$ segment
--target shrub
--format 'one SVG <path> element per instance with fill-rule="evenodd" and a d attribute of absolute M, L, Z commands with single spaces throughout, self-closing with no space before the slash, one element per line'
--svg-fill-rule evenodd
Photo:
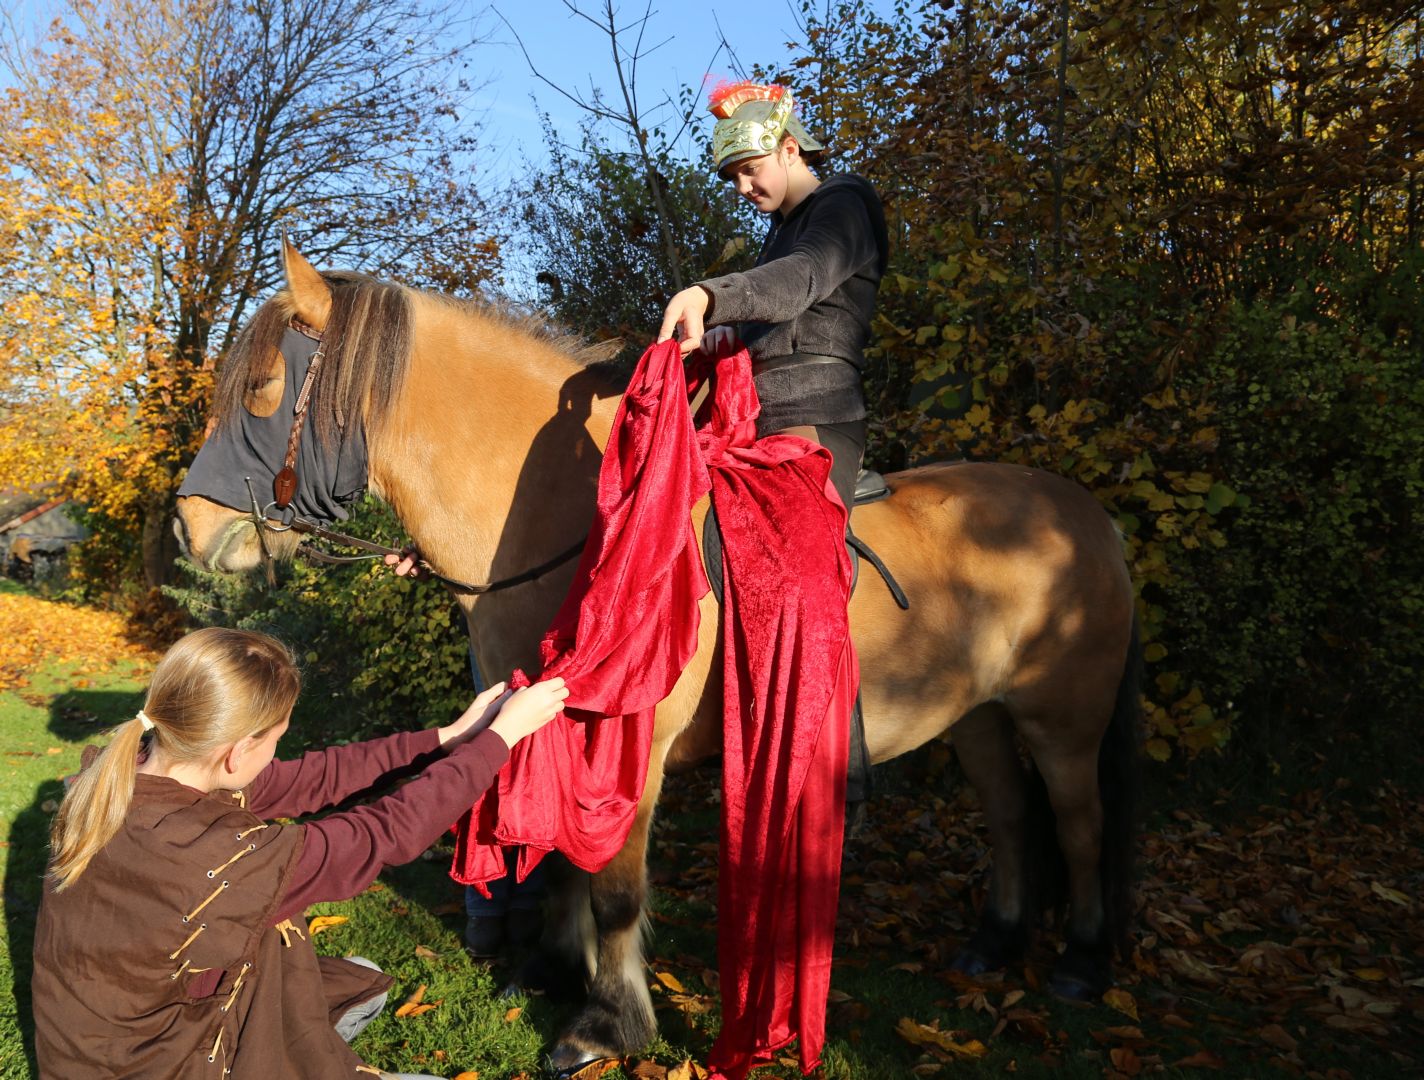
<path fill-rule="evenodd" d="M 222 625 L 261 630 L 285 640 L 302 660 L 307 684 L 297 711 L 332 743 L 382 732 L 450 721 L 473 697 L 465 622 L 461 611 L 444 588 L 430 582 L 398 578 L 380 563 L 362 563 L 353 569 L 326 567 L 300 561 L 278 568 L 273 586 L 259 578 L 213 574 L 183 563 L 189 583 L 164 590 L 201 625 Z M 390 509 L 368 498 L 347 523 L 350 533 L 396 547 L 406 541 Z"/>

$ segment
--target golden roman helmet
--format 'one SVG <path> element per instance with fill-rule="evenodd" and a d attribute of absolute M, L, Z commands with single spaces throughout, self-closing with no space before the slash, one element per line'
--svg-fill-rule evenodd
<path fill-rule="evenodd" d="M 773 153 L 785 134 L 793 135 L 803 152 L 823 150 L 823 145 L 809 135 L 793 112 L 793 99 L 789 90 L 779 85 L 763 85 L 747 81 L 719 87 L 709 95 L 709 110 L 717 119 L 713 137 L 713 152 L 716 170 L 721 174 L 726 167 L 747 159 Z"/>

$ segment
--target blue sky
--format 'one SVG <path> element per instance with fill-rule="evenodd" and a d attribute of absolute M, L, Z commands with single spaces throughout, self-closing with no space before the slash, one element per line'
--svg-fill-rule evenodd
<path fill-rule="evenodd" d="M 464 118 L 481 125 L 474 167 L 479 188 L 493 199 L 526 161 L 539 168 L 548 160 L 537 112 L 546 111 L 564 140 L 576 143 L 581 109 L 531 73 L 530 64 L 561 87 L 590 101 L 595 86 L 614 102 L 621 102 L 608 35 L 570 10 L 562 0 L 502 0 L 491 6 L 480 0 L 453 0 L 456 15 L 463 17 L 479 41 L 467 51 L 464 74 L 475 87 L 464 109 Z M 674 100 L 683 86 L 702 88 L 705 79 L 735 78 L 737 71 L 785 60 L 793 42 L 801 44 L 797 8 L 788 0 L 716 0 L 715 4 L 672 0 L 614 0 L 620 27 L 632 26 L 648 12 L 637 79 L 639 103 L 648 126 L 681 121 L 672 110 L 655 108 L 668 96 Z M 64 0 L 0 0 L 14 30 L 34 41 L 41 35 L 53 14 L 65 10 Z M 580 10 L 601 21 L 603 0 L 576 0 Z M 867 0 L 873 11 L 891 12 L 893 0 Z M 724 35 L 736 55 L 713 53 Z M 700 108 L 697 123 L 710 126 L 711 119 Z M 637 29 L 625 38 L 630 49 Z M 813 0 L 821 9 L 829 0 Z M 528 53 L 527 61 L 515 37 Z"/>
<path fill-rule="evenodd" d="M 560 132 L 571 138 L 581 114 L 579 108 L 533 75 L 514 38 L 517 32 L 534 66 L 556 83 L 587 98 L 593 85 L 620 101 L 608 36 L 573 13 L 559 0 L 505 0 L 495 8 L 509 23 L 508 28 L 492 13 L 485 15 L 490 40 L 475 50 L 478 66 L 488 81 L 473 103 L 484 124 L 484 170 L 500 177 L 517 166 L 521 152 L 537 163 L 543 155 L 535 107 L 549 113 Z M 796 10 L 785 0 L 721 0 L 715 3 L 690 3 L 668 0 L 653 4 L 644 37 L 644 47 L 659 45 L 638 67 L 639 104 L 653 105 L 687 85 L 700 87 L 708 74 L 715 79 L 735 77 L 733 60 L 724 52 L 712 60 L 719 38 L 726 36 L 743 70 L 786 57 L 788 43 L 800 40 Z M 648 9 L 644 2 L 615 4 L 622 24 L 635 23 Z M 579 0 L 580 8 L 596 18 L 602 15 L 601 0 Z M 671 117 L 672 113 L 652 111 L 653 118 Z M 874 9 L 889 10 L 889 3 L 875 2 Z"/>
<path fill-rule="evenodd" d="M 588 99 L 594 85 L 617 98 L 617 84 L 607 35 L 569 10 L 561 0 L 504 0 L 494 5 L 467 0 L 462 11 L 477 29 L 481 42 L 470 49 L 468 74 L 476 87 L 468 112 L 482 123 L 480 171 L 498 182 L 519 166 L 522 154 L 537 164 L 545 160 L 536 109 L 548 112 L 561 133 L 573 138 L 581 110 L 534 76 L 516 41 L 517 33 L 535 66 L 557 84 Z M 717 41 L 725 35 L 743 69 L 785 58 L 789 42 L 800 41 L 797 13 L 791 0 L 723 0 L 693 4 L 683 0 L 614 0 L 620 25 L 631 25 L 649 11 L 643 48 L 657 47 L 638 66 L 639 105 L 652 106 L 687 85 L 701 86 L 705 77 L 734 77 L 734 63 L 725 53 L 712 60 Z M 2 0 L 21 35 L 40 34 L 52 14 L 64 10 L 63 0 Z M 602 0 L 576 0 L 579 8 L 598 20 L 603 14 Z M 873 9 L 889 12 L 891 0 L 869 0 Z M 647 109 L 654 119 L 672 114 Z"/>

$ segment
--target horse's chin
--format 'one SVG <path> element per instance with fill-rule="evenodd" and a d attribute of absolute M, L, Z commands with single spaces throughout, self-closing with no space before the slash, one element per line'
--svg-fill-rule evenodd
<path fill-rule="evenodd" d="M 266 559 L 251 517 L 198 496 L 187 496 L 178 500 L 174 530 L 183 553 L 193 562 L 212 572 L 235 574 L 251 573 L 261 568 Z M 296 546 L 297 538 L 293 533 L 269 534 L 268 545 L 274 557 L 290 557 Z"/>

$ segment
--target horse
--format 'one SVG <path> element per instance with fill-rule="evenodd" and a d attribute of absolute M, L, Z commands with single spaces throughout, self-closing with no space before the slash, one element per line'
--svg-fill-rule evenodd
<path fill-rule="evenodd" d="M 1113 960 L 1127 945 L 1135 842 L 1131 808 L 1139 723 L 1139 650 L 1134 596 L 1117 528 L 1089 491 L 1050 473 L 1007 464 L 959 462 L 918 467 L 889 476 L 890 497 L 854 509 L 853 528 L 890 566 L 912 603 L 903 611 L 880 583 L 864 575 L 850 602 L 850 626 L 860 665 L 865 736 L 872 763 L 893 759 L 948 731 L 966 777 L 981 798 L 992 854 L 984 911 L 953 966 L 973 976 L 1020 959 L 1045 910 L 1058 904 L 1066 944 L 1049 979 L 1052 990 L 1071 998 L 1095 998 L 1111 985 Z M 575 564 L 555 557 L 583 537 L 592 519 L 598 469 L 619 399 L 614 379 L 582 343 L 494 305 L 446 297 L 347 271 L 321 273 L 284 241 L 286 283 L 245 325 L 219 372 L 212 431 L 189 475 L 239 426 L 271 421 L 284 442 L 291 414 L 275 415 L 304 373 L 282 357 L 293 327 L 321 340 L 322 368 L 305 379 L 312 412 L 295 423 L 312 455 L 343 454 L 353 432 L 365 437 L 363 487 L 389 504 L 433 570 L 457 581 L 517 580 L 513 588 L 459 595 L 479 668 L 488 674 L 538 666 L 537 643 L 570 585 Z M 649 827 L 665 774 L 717 756 L 720 744 L 719 607 L 711 595 L 702 599 L 699 649 L 656 714 L 647 781 L 627 843 L 605 868 L 590 876 L 576 870 L 552 903 L 543 949 L 546 963 L 581 973 L 587 997 L 549 1054 L 551 1067 L 568 1075 L 595 1060 L 635 1053 L 655 1035 L 656 1025 L 642 954 Z M 211 570 L 241 573 L 294 554 L 299 536 L 270 529 L 256 498 L 190 490 L 180 495 L 175 530 L 188 557 Z M 271 459 L 242 466 L 265 493 L 282 463 Z M 693 513 L 700 532 L 706 499 Z"/>

